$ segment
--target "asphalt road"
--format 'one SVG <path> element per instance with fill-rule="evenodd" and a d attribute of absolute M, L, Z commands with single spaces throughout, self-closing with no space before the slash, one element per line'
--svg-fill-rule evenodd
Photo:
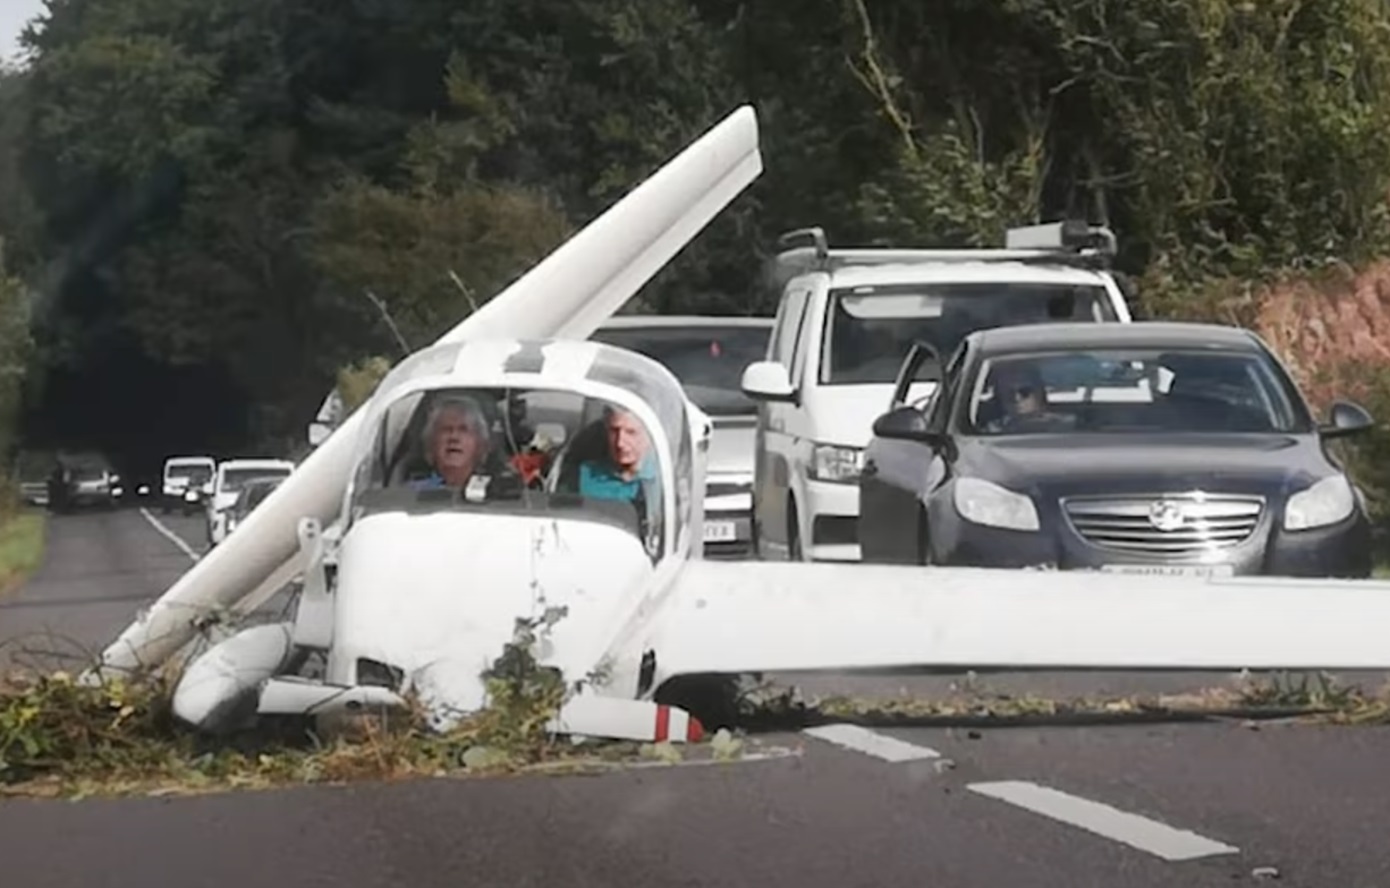
<path fill-rule="evenodd" d="M 1233 723 L 1101 728 L 870 731 L 840 727 L 756 738 L 750 761 L 634 768 L 608 776 L 436 781 L 296 789 L 202 797 L 64 802 L 17 800 L 0 803 L 0 859 L 5 885 L 27 886 L 237 886 L 262 878 L 273 884 L 573 886 L 816 885 L 1090 886 L 1221 886 L 1277 878 L 1280 885 L 1384 888 L 1390 881 L 1390 845 L 1383 840 L 1390 795 L 1390 730 L 1264 724 L 1258 731 Z M 51 528 L 49 560 L 33 582 L 0 609 L 0 636 L 45 625 L 98 646 L 190 563 L 190 557 L 136 510 L 59 518 Z M 1039 675 L 1003 679 L 1026 690 L 1129 690 L 1156 679 L 1111 674 L 1073 678 Z M 827 688 L 886 695 L 940 686 L 946 679 L 823 678 Z M 191 544 L 200 539 L 198 521 L 173 517 L 160 524 Z M 1164 686 L 1207 683 L 1204 677 L 1167 676 Z"/>

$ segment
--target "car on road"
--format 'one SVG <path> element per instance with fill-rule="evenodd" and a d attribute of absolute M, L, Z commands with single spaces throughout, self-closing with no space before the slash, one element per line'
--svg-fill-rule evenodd
<path fill-rule="evenodd" d="M 1319 424 L 1283 363 L 1255 333 L 1233 326 L 1141 321 L 1133 324 L 1037 324 L 980 331 L 968 336 L 939 372 L 940 386 L 922 403 L 908 403 L 907 388 L 922 367 L 941 366 L 929 347 L 914 347 L 900 370 L 890 409 L 875 420 L 860 482 L 860 541 L 866 561 L 967 566 L 1368 578 L 1372 571 L 1371 530 L 1363 495 L 1327 446 L 1328 441 L 1368 431 L 1374 423 L 1365 409 L 1346 400 L 1332 404 L 1327 423 Z"/>
<path fill-rule="evenodd" d="M 161 490 L 161 510 L 166 513 L 179 508 L 187 514 L 193 511 L 212 494 L 216 463 L 211 456 L 173 456 L 164 462 Z"/>
<path fill-rule="evenodd" d="M 979 329 L 1040 321 L 1122 323 L 1132 321 L 1127 279 L 1108 268 L 1116 246 L 1110 230 L 1073 221 L 1008 230 L 1003 249 L 831 248 L 819 227 L 782 235 L 785 249 L 771 261 L 768 282 L 781 296 L 768 357 L 747 367 L 741 388 L 762 404 L 755 436 L 754 545 L 759 557 L 808 561 L 858 561 L 861 557 L 857 534 L 859 472 L 873 422 L 892 391 L 896 372 L 914 340 L 926 340 L 948 355 L 966 334 Z"/>
<path fill-rule="evenodd" d="M 286 476 L 278 476 L 258 478 L 246 483 L 241 489 L 235 501 L 228 511 L 226 522 L 226 534 L 232 533 L 261 502 L 277 487 L 281 484 Z"/>
<path fill-rule="evenodd" d="M 252 481 L 265 478 L 277 478 L 282 480 L 294 471 L 294 463 L 287 460 L 271 459 L 235 459 L 220 462 L 214 475 L 213 490 L 207 501 L 207 536 L 209 545 L 214 546 L 220 543 L 230 531 L 227 525 L 229 515 L 243 488 Z"/>
<path fill-rule="evenodd" d="M 95 507 L 113 507 L 122 500 L 125 493 L 120 476 L 105 456 L 96 452 L 79 451 L 75 452 L 61 452 L 56 456 L 61 480 L 57 477 L 59 497 L 56 503 L 50 495 L 50 504 L 55 510 L 64 511 L 72 508 Z"/>
<path fill-rule="evenodd" d="M 741 374 L 749 364 L 765 359 L 773 323 L 772 317 L 624 315 L 610 318 L 589 338 L 634 351 L 664 364 L 680 381 L 689 398 L 709 416 L 713 425 L 706 475 L 704 541 L 706 555 L 737 556 L 750 552 L 754 443 L 759 406 L 740 389 Z"/>

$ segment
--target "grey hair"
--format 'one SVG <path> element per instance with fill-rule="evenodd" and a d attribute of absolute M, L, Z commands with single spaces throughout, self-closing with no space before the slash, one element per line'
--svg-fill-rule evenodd
<path fill-rule="evenodd" d="M 430 408 L 424 427 L 422 438 L 426 451 L 430 449 L 441 415 L 448 410 L 454 410 L 464 414 L 473 432 L 482 439 L 482 456 L 487 456 L 491 448 L 490 425 L 487 420 L 486 415 L 477 401 L 470 396 L 452 395 L 436 401 Z"/>

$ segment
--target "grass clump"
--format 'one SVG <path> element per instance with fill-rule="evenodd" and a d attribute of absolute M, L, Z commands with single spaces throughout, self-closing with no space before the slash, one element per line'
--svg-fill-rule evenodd
<path fill-rule="evenodd" d="M 18 587 L 42 563 L 46 534 L 46 523 L 41 512 L 28 509 L 21 509 L 0 518 L 0 596 Z"/>

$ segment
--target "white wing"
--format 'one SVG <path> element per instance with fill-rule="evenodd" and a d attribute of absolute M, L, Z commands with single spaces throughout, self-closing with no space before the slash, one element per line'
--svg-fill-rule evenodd
<path fill-rule="evenodd" d="M 1126 669 L 1390 669 L 1390 582 L 1311 580 L 1264 577 L 1201 579 L 1099 573 L 781 562 L 693 561 L 686 567 L 655 625 L 651 642 L 660 675 L 886 669 L 908 667 Z"/>
<path fill-rule="evenodd" d="M 440 342 L 485 338 L 585 338 L 624 303 L 762 172 L 757 120 L 751 106 L 740 107 L 513 284 L 442 337 Z M 101 671 L 134 671 L 159 665 L 196 635 L 192 620 L 219 608 L 235 608 L 279 571 L 291 570 L 296 551 L 298 521 L 309 515 L 329 522 L 335 515 L 351 467 L 352 447 L 363 413 L 358 410 L 328 438 L 226 540 L 190 568 L 142 617 L 126 629 L 102 654 Z"/>

